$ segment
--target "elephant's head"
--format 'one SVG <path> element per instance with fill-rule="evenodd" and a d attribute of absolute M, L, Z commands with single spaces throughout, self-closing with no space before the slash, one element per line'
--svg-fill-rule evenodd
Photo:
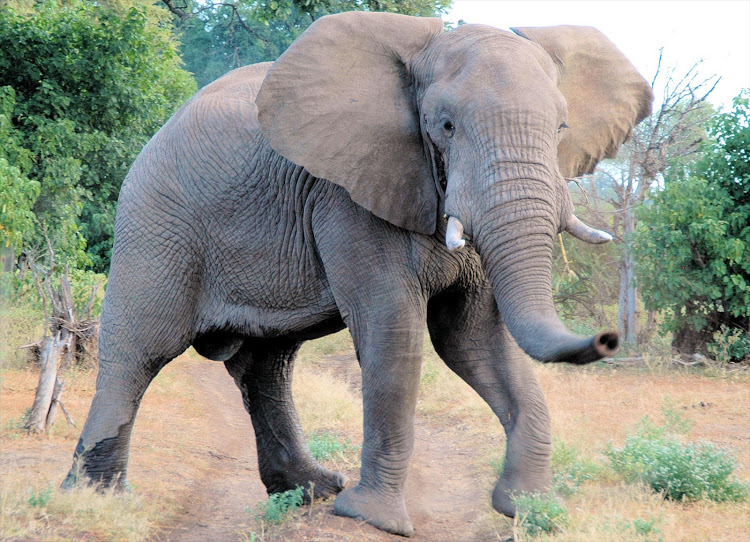
<path fill-rule="evenodd" d="M 560 322 L 552 304 L 551 275 L 554 239 L 563 229 L 590 242 L 605 242 L 609 235 L 587 227 L 575 217 L 565 179 L 590 172 L 601 158 L 613 156 L 637 123 L 650 113 L 652 90 L 622 54 L 597 30 L 585 27 L 565 27 L 514 29 L 516 34 L 481 25 L 465 25 L 444 34 L 441 19 L 408 17 L 393 14 L 352 12 L 320 18 L 273 64 L 257 98 L 261 131 L 276 151 L 316 175 L 343 186 L 355 202 L 396 226 L 431 235 L 448 216 L 446 243 L 451 250 L 462 247 L 464 233 L 480 254 L 501 313 L 514 338 L 527 353 L 538 360 L 585 363 L 615 352 L 618 344 L 617 333 L 603 333 L 589 339 L 571 334 Z"/>

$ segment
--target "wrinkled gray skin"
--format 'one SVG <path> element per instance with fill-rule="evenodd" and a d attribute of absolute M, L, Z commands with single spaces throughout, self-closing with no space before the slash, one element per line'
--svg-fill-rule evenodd
<path fill-rule="evenodd" d="M 102 318 L 97 389 L 66 486 L 84 478 L 125 487 L 130 435 L 141 397 L 158 371 L 192 344 L 205 357 L 223 362 L 240 389 L 255 430 L 261 477 L 270 494 L 314 482 L 315 496 L 336 495 L 335 513 L 364 520 L 388 532 L 409 535 L 413 530 L 402 495 L 413 443 L 413 424 L 425 323 L 440 358 L 488 402 L 507 433 L 506 465 L 492 496 L 494 509 L 511 517 L 516 512 L 508 492 L 543 491 L 550 485 L 551 426 L 545 400 L 526 354 L 543 361 L 587 362 L 612 353 L 618 344 L 614 332 L 584 339 L 568 332 L 555 315 L 550 288 L 553 242 L 572 220 L 572 206 L 564 178 L 591 170 L 602 156 L 611 156 L 650 107 L 650 89 L 619 52 L 593 29 L 568 27 L 516 30 L 520 35 L 471 24 L 443 34 L 441 21 L 364 12 L 320 18 L 277 62 L 238 69 L 197 93 L 154 137 L 134 163 L 120 194 L 111 269 Z M 351 331 L 363 376 L 364 436 L 360 484 L 345 490 L 346 477 L 317 465 L 306 447 L 291 393 L 293 362 L 300 343 L 344 328 Z M 451 253 L 445 246 L 446 213 L 464 226 L 467 245 Z"/>

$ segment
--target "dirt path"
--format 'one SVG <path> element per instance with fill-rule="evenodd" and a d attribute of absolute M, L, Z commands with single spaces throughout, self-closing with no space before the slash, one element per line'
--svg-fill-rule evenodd
<path fill-rule="evenodd" d="M 197 478 L 181 501 L 181 505 L 185 511 L 166 526 L 164 540 L 177 542 L 233 541 L 242 539 L 242 533 L 249 531 L 251 520 L 246 508 L 266 498 L 266 492 L 259 476 L 253 435 L 249 417 L 243 407 L 240 392 L 221 363 L 207 362 L 193 363 L 180 367 L 180 372 L 198 391 L 198 398 L 209 422 L 204 435 L 208 464 L 201 476 Z"/>
<path fill-rule="evenodd" d="M 208 362 L 187 365 L 181 370 L 200 392 L 200 400 L 211 415 L 212 425 L 216 430 L 205 436 L 211 458 L 202 476 L 196 480 L 182 502 L 185 512 L 165 526 L 163 539 L 176 542 L 246 540 L 247 533 L 258 526 L 253 525 L 248 510 L 267 497 L 258 475 L 254 441 L 249 419 L 242 406 L 239 392 L 221 364 Z M 406 488 L 407 503 L 416 531 L 412 540 L 438 542 L 485 540 L 477 531 L 477 519 L 488 507 L 489 498 L 487 473 L 478 473 L 471 444 L 460 437 L 460 430 L 435 424 L 418 416 L 415 428 L 415 451 Z M 405 539 L 387 534 L 354 520 L 332 515 L 332 501 L 317 504 L 293 521 L 264 535 L 268 540 L 346 541 L 361 540 L 375 542 Z M 337 356 L 331 363 L 343 387 L 348 385 L 355 389 L 359 387 L 359 373 L 353 357 Z M 358 478 L 358 471 L 346 472 L 354 483 Z"/>

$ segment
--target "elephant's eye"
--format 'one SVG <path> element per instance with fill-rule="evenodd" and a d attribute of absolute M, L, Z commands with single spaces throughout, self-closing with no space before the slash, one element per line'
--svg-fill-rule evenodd
<path fill-rule="evenodd" d="M 565 128 L 566 129 L 570 127 L 564 122 L 562 123 L 561 123 L 557 130 L 557 132 L 558 134 L 562 132 Z"/>
<path fill-rule="evenodd" d="M 445 120 L 443 123 L 443 129 L 447 137 L 449 137 L 449 138 L 453 136 L 455 131 L 455 128 L 453 124 L 450 120 Z"/>

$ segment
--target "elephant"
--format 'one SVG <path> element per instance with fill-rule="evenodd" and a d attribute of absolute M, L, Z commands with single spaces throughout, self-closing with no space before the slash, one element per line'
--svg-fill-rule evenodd
<path fill-rule="evenodd" d="M 260 476 L 270 494 L 313 484 L 315 496 L 335 496 L 334 513 L 363 520 L 387 532 L 408 536 L 414 532 L 403 494 L 413 443 L 413 427 L 424 337 L 429 337 L 441 359 L 488 403 L 506 431 L 506 463 L 492 494 L 492 506 L 503 515 L 515 515 L 514 493 L 545 491 L 550 485 L 551 434 L 549 412 L 530 360 L 583 364 L 614 354 L 620 341 L 615 331 L 584 337 L 571 333 L 558 318 L 553 303 L 551 281 L 554 241 L 562 231 L 596 244 L 612 238 L 575 217 L 566 180 L 592 171 L 601 158 L 612 157 L 651 108 L 652 89 L 622 53 L 595 28 L 568 26 L 504 30 L 470 23 L 446 32 L 441 19 L 368 12 L 348 12 L 319 18 L 275 61 L 238 68 L 200 90 L 152 138 L 132 165 L 119 194 L 111 268 L 101 317 L 100 362 L 96 390 L 65 486 L 91 482 L 126 489 L 130 434 L 142 396 L 157 372 L 192 345 L 203 357 L 222 362 L 239 388 L 255 432 Z M 361 371 L 364 414 L 359 484 L 318 464 L 307 449 L 291 391 L 293 364 L 301 343 L 348 327 Z"/>

